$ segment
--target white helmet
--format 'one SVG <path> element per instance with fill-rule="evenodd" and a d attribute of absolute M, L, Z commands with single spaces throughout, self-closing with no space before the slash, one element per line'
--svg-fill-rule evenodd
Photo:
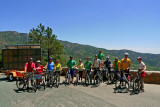
<path fill-rule="evenodd" d="M 127 53 L 124 53 L 125 56 L 129 56 L 129 53 L 125 52 Z"/>
<path fill-rule="evenodd" d="M 41 61 L 39 60 L 37 60 L 37 63 L 41 63 Z"/>
<path fill-rule="evenodd" d="M 109 56 L 106 56 L 106 59 L 109 59 Z"/>

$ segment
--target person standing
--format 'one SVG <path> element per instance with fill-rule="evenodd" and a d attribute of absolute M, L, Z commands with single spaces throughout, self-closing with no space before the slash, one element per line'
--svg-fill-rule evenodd
<path fill-rule="evenodd" d="M 138 71 L 141 73 L 139 75 L 141 87 L 140 88 L 143 93 L 144 91 L 144 80 L 145 74 L 146 66 L 144 62 L 142 62 L 142 58 L 140 57 L 137 58 L 137 59 L 139 63 L 139 66 Z"/>
<path fill-rule="evenodd" d="M 82 81 L 83 72 L 84 64 L 82 62 L 82 58 L 81 60 L 80 58 L 79 63 L 77 66 L 79 70 L 79 81 L 81 78 L 81 83 Z"/>
<path fill-rule="evenodd" d="M 40 63 L 42 62 L 39 60 L 37 60 L 36 66 L 36 70 L 35 75 L 34 75 L 36 80 L 36 84 L 38 88 L 40 87 L 41 77 L 43 71 L 43 67 Z"/>
<path fill-rule="evenodd" d="M 115 74 L 116 81 L 117 79 L 118 81 L 118 77 L 117 74 L 116 74 L 117 73 L 120 71 L 121 63 L 118 59 L 118 57 L 115 57 L 115 61 L 113 63 L 113 68 L 115 72 L 116 72 Z"/>
<path fill-rule="evenodd" d="M 129 72 L 131 65 L 131 60 L 128 58 L 129 54 L 128 53 L 124 53 L 124 57 L 121 61 L 121 70 L 125 72 L 126 73 L 128 74 L 125 74 L 128 79 Z M 123 77 L 123 73 L 121 73 L 121 77 Z"/>
<path fill-rule="evenodd" d="M 62 68 L 61 63 L 60 65 L 59 60 L 56 60 L 55 67 L 55 69 L 58 73 L 59 81 L 60 83 L 60 75 Z"/>
<path fill-rule="evenodd" d="M 104 65 L 107 70 L 108 68 L 109 75 L 111 72 L 112 62 L 110 61 L 108 56 L 106 56 L 106 61 L 102 64 Z"/>
<path fill-rule="evenodd" d="M 98 55 L 96 53 L 95 58 L 93 62 L 94 75 L 94 77 L 97 73 L 98 72 L 100 71 L 101 67 L 101 61 L 102 60 L 98 59 Z"/>
<path fill-rule="evenodd" d="M 35 71 L 35 65 L 33 61 L 33 58 L 29 58 L 29 60 L 25 65 L 25 72 L 30 73 Z M 29 83 L 28 81 L 27 88 L 29 88 Z M 30 85 L 33 86 L 33 84 Z M 27 80 L 29 79 L 28 77 Z"/>
<path fill-rule="evenodd" d="M 50 76 L 53 77 L 53 73 L 55 68 L 54 64 L 53 59 L 54 58 L 50 57 L 48 62 L 47 63 L 45 67 L 45 70 L 46 68 L 48 73 L 47 76 L 47 83 L 49 80 L 48 76 L 49 78 Z M 48 83 L 48 85 L 49 85 L 49 84 Z"/>
<path fill-rule="evenodd" d="M 87 57 L 87 59 L 84 65 L 85 67 L 86 73 L 89 75 L 90 79 L 90 84 L 92 84 L 92 82 L 91 71 L 92 63 L 89 59 L 91 58 Z"/>
<path fill-rule="evenodd" d="M 70 70 L 72 81 L 73 84 L 74 82 L 74 77 L 76 64 L 75 60 L 73 60 L 73 56 L 70 56 L 70 60 L 67 62 L 67 66 Z"/>
<path fill-rule="evenodd" d="M 103 59 L 104 61 L 104 56 L 102 52 L 103 51 L 99 51 L 98 58 L 99 59 L 102 61 Z"/>

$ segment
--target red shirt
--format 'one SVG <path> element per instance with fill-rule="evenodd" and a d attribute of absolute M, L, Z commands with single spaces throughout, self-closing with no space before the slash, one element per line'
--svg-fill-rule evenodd
<path fill-rule="evenodd" d="M 34 74 L 41 74 L 43 70 L 43 66 L 41 65 L 36 65 L 36 73 Z"/>
<path fill-rule="evenodd" d="M 27 72 L 32 72 L 33 68 L 35 68 L 35 64 L 33 63 L 31 63 L 31 64 L 27 62 L 25 65 L 25 68 L 27 68 Z"/>

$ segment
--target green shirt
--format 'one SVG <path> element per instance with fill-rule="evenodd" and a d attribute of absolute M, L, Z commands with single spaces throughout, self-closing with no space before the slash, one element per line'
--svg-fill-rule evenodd
<path fill-rule="evenodd" d="M 100 54 L 98 54 L 98 59 L 102 60 L 104 56 L 102 53 Z"/>
<path fill-rule="evenodd" d="M 115 70 L 118 70 L 118 62 L 115 61 Z"/>
<path fill-rule="evenodd" d="M 91 61 L 86 61 L 85 65 L 86 69 L 91 69 L 92 63 Z"/>
<path fill-rule="evenodd" d="M 69 60 L 67 63 L 68 67 L 71 68 L 75 66 L 76 64 L 77 63 L 73 60 Z"/>

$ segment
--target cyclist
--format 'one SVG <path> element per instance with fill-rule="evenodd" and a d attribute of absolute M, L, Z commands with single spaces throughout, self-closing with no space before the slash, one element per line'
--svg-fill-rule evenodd
<path fill-rule="evenodd" d="M 67 62 L 67 66 L 70 70 L 72 81 L 73 84 L 74 82 L 74 77 L 75 69 L 74 68 L 76 67 L 76 63 L 74 59 L 73 61 L 73 56 L 70 56 L 70 60 Z"/>
<path fill-rule="evenodd" d="M 103 60 L 104 60 L 104 56 L 101 50 L 100 52 L 99 50 L 98 59 Z"/>
<path fill-rule="evenodd" d="M 88 73 L 90 78 L 90 84 L 92 84 L 92 80 L 91 73 L 92 62 L 88 60 L 91 58 L 87 57 L 87 59 L 84 65 L 85 65 L 85 69 L 87 70 L 86 73 Z"/>
<path fill-rule="evenodd" d="M 34 71 L 35 69 L 35 65 L 33 61 L 33 58 L 29 58 L 29 60 L 25 65 L 25 72 L 28 72 L 29 73 Z M 27 84 L 27 88 L 29 88 L 29 84 Z M 28 80 L 28 78 L 26 79 Z M 28 82 L 28 83 L 29 83 L 30 82 Z M 31 85 L 32 85 L 32 84 L 31 83 Z"/>
<path fill-rule="evenodd" d="M 60 81 L 60 73 L 62 69 L 62 67 L 60 63 L 59 64 L 59 60 L 56 60 L 55 67 L 56 71 L 58 71 L 59 76 L 58 74 L 59 78 L 59 83 Z"/>
<path fill-rule="evenodd" d="M 142 62 L 142 58 L 140 57 L 137 58 L 137 59 L 140 64 L 139 65 L 139 69 L 137 70 L 141 72 L 139 76 L 140 77 L 140 81 L 141 87 L 140 88 L 143 93 L 144 91 L 144 80 L 143 80 L 145 76 L 145 74 L 146 66 L 144 62 Z"/>
<path fill-rule="evenodd" d="M 52 78 L 53 76 L 53 72 L 55 68 L 54 64 L 53 59 L 54 58 L 50 57 L 48 62 L 47 63 L 45 67 L 47 70 L 47 72 L 51 72 L 52 73 L 48 73 L 47 78 L 47 82 L 49 78 L 48 78 L 50 74 Z"/>
<path fill-rule="evenodd" d="M 113 63 L 113 69 L 116 70 L 114 71 L 118 73 L 120 71 L 121 63 L 118 59 L 118 57 L 115 57 L 115 61 Z M 117 81 L 118 79 L 118 77 L 116 73 L 115 72 L 115 77 Z"/>
<path fill-rule="evenodd" d="M 106 60 L 103 64 L 103 67 L 104 65 L 106 69 L 107 68 L 110 75 L 111 72 L 112 62 L 110 61 L 108 56 L 106 56 Z"/>
<path fill-rule="evenodd" d="M 43 67 L 40 63 L 42 62 L 39 60 L 37 60 L 36 66 L 36 70 L 35 75 L 34 75 L 36 80 L 36 84 L 38 88 L 40 87 L 41 77 L 43 71 Z"/>
<path fill-rule="evenodd" d="M 124 53 L 124 57 L 121 61 L 121 70 L 122 70 L 126 73 L 128 74 L 125 74 L 128 79 L 129 72 L 131 65 L 131 60 L 128 58 L 129 54 L 128 53 Z M 123 77 L 123 73 L 121 73 L 121 77 Z"/>
<path fill-rule="evenodd" d="M 82 58 L 81 60 L 80 58 L 79 63 L 77 66 L 79 70 L 79 81 L 81 78 L 81 83 L 82 81 L 83 72 L 84 64 L 82 62 Z"/>
<path fill-rule="evenodd" d="M 99 70 L 100 72 L 101 66 L 101 61 L 102 60 L 98 59 L 98 55 L 96 53 L 95 58 L 93 62 L 94 75 L 95 76 L 96 75 Z M 97 77 L 96 78 L 97 80 Z"/>

